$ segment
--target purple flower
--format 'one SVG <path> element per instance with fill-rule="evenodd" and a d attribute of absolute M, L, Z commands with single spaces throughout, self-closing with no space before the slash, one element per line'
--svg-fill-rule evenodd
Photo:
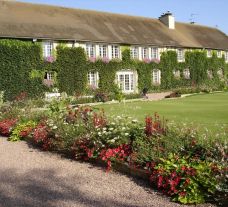
<path fill-rule="evenodd" d="M 156 64 L 160 63 L 160 60 L 159 59 L 152 59 L 151 62 L 158 63 Z"/>
<path fill-rule="evenodd" d="M 109 61 L 110 61 L 108 57 L 103 57 L 102 60 L 103 63 L 109 63 Z"/>
<path fill-rule="evenodd" d="M 89 60 L 90 62 L 95 63 L 96 61 L 96 57 L 90 57 Z"/>
<path fill-rule="evenodd" d="M 148 63 L 152 62 L 151 61 L 149 58 L 145 58 L 144 57 L 143 62 Z"/>
<path fill-rule="evenodd" d="M 55 60 L 56 59 L 52 56 L 48 56 L 50 57 L 46 57 L 45 61 L 46 59 L 46 62 L 53 63 Z"/>

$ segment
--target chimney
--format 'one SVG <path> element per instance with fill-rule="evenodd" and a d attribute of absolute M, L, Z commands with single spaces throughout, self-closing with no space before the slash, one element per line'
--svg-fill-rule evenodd
<path fill-rule="evenodd" d="M 166 11 L 168 12 L 162 14 L 159 18 L 160 21 L 164 24 L 170 29 L 175 29 L 175 19 L 171 12 L 170 11 Z"/>

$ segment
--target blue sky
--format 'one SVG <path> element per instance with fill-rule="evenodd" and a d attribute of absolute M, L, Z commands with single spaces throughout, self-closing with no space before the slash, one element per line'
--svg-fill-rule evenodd
<path fill-rule="evenodd" d="M 217 27 L 228 35 L 228 22 L 227 18 L 228 8 L 228 0 L 19 0 L 25 2 L 40 3 L 44 4 L 59 5 L 67 7 L 72 7 L 86 9 L 102 11 L 106 11 L 116 13 L 120 13 L 147 17 L 158 18 L 163 12 L 167 11 L 171 11 L 174 15 L 177 21 L 184 22 L 190 22 L 191 18 L 199 24 L 210 26 Z"/>

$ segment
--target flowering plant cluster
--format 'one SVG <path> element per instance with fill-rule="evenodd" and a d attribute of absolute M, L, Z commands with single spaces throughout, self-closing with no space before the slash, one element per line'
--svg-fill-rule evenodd
<path fill-rule="evenodd" d="M 189 203 L 201 203 L 205 202 L 206 198 L 210 197 L 215 193 L 218 182 L 215 177 L 217 173 L 213 169 L 213 164 L 209 162 L 203 161 L 196 161 L 190 160 L 186 157 L 181 158 L 171 153 L 167 159 L 163 159 L 161 158 L 159 163 L 155 164 L 149 164 L 148 168 L 150 172 L 150 181 L 160 190 L 165 194 L 172 196 L 173 200 L 186 204 Z"/>
<path fill-rule="evenodd" d="M 13 129 L 11 134 L 9 138 L 10 141 L 17 141 L 25 138 L 28 137 L 35 127 L 36 126 L 36 122 L 32 121 L 27 121 L 29 122 L 21 123 L 20 123 Z"/>
<path fill-rule="evenodd" d="M 38 124 L 34 130 L 33 135 L 33 139 L 35 143 L 40 145 L 41 146 L 43 150 L 49 150 L 51 148 L 52 142 L 50 137 L 48 136 L 49 130 L 47 126 L 44 122 L 42 124 L 42 122 Z"/>
<path fill-rule="evenodd" d="M 16 124 L 17 123 L 17 119 L 8 119 L 0 121 L 0 135 L 5 136 L 9 136 L 13 128 Z"/>
<path fill-rule="evenodd" d="M 156 113 L 154 115 L 154 121 L 153 118 L 151 116 L 147 116 L 145 119 L 146 126 L 145 127 L 145 134 L 148 136 L 163 134 L 166 132 L 166 127 L 165 122 L 163 119 L 163 123 L 160 119 L 159 115 Z"/>
<path fill-rule="evenodd" d="M 53 56 L 50 56 L 46 57 L 45 61 L 49 63 L 53 63 L 55 61 L 55 57 Z"/>
<path fill-rule="evenodd" d="M 188 127 L 185 131 L 183 127 L 177 131 L 174 126 L 168 125 L 164 119 L 162 120 L 156 112 L 153 116 L 146 116 L 144 124 L 137 121 L 129 117 L 118 116 L 116 117 L 107 117 L 103 110 L 98 110 L 94 108 L 86 106 L 77 107 L 69 106 L 60 101 L 50 103 L 46 113 L 37 115 L 31 116 L 25 109 L 21 110 L 21 114 L 17 115 L 11 111 L 10 117 L 18 117 L 18 119 L 10 119 L 1 117 L 0 126 L 0 135 L 9 136 L 12 141 L 16 141 L 22 139 L 30 139 L 35 144 L 45 150 L 53 150 L 70 155 L 75 159 L 87 161 L 96 161 L 103 162 L 106 166 L 107 172 L 117 165 L 124 164 L 130 168 L 137 170 L 142 170 L 149 175 L 149 181 L 157 188 L 170 197 L 175 201 L 182 203 L 201 203 L 209 199 L 218 197 L 216 194 L 223 195 L 227 187 L 227 148 L 225 144 L 216 140 L 216 143 L 206 145 L 200 142 L 199 135 Z"/>

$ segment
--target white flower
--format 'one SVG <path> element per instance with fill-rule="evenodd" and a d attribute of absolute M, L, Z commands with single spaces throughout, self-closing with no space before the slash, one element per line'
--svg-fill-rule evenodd
<path fill-rule="evenodd" d="M 113 128 L 109 128 L 110 131 L 113 131 L 115 129 Z"/>
<path fill-rule="evenodd" d="M 129 134 L 130 133 L 125 133 L 125 136 L 128 136 Z"/>
<path fill-rule="evenodd" d="M 125 130 L 127 128 L 123 127 L 122 126 L 122 130 Z"/>
<path fill-rule="evenodd" d="M 57 129 L 57 126 L 53 126 L 53 129 Z"/>

